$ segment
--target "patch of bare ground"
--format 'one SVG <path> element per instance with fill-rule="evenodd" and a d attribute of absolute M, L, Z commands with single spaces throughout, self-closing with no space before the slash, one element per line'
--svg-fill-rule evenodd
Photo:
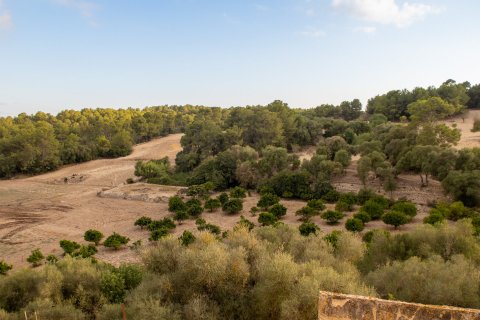
<path fill-rule="evenodd" d="M 460 141 L 456 147 L 458 149 L 478 147 L 480 146 L 480 132 L 472 132 L 471 130 L 473 127 L 475 119 L 480 119 L 480 110 L 470 110 L 466 112 L 465 117 L 455 117 L 444 122 L 450 126 L 455 125 L 460 130 L 462 135 Z"/>

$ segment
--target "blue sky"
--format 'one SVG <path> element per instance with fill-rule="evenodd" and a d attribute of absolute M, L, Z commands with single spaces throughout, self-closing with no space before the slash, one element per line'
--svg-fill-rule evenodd
<path fill-rule="evenodd" d="M 461 81 L 480 82 L 480 41 L 477 34 L 480 29 L 480 2 L 472 0 L 413 0 L 407 3 L 399 0 L 214 0 L 0 0 L 0 115 L 12 115 L 22 112 L 33 113 L 39 110 L 55 113 L 65 108 L 102 107 L 138 107 L 168 104 L 200 104 L 214 106 L 241 106 L 251 104 L 265 104 L 279 98 L 294 107 L 313 107 L 323 103 L 336 103 L 357 98 L 365 102 L 368 98 L 391 89 L 437 85 L 449 78 Z"/>

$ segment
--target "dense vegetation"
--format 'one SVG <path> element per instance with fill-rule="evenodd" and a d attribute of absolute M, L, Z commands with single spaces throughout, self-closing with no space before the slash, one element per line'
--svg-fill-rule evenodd
<path fill-rule="evenodd" d="M 136 319 L 316 319 L 318 289 L 434 304 L 445 304 L 476 308 L 480 308 L 480 243 L 469 220 L 464 220 L 451 224 L 423 225 L 411 232 L 392 235 L 385 231 L 373 230 L 361 238 L 355 234 L 337 231 L 327 235 L 316 232 L 315 227 L 302 226 L 299 231 L 282 224 L 274 226 L 253 228 L 242 218 L 234 229 L 220 236 L 207 232 L 193 233 L 186 231 L 178 238 L 166 235 L 143 254 L 143 263 L 138 265 L 122 265 L 118 268 L 87 258 L 66 256 L 61 260 L 49 262 L 41 268 L 33 270 L 26 269 L 0 278 L 0 316 L 4 319 L 23 319 L 25 311 L 31 316 L 35 310 L 40 319 L 122 319 L 121 303 L 125 303 L 127 318 Z"/>
<path fill-rule="evenodd" d="M 101 157 L 117 157 L 129 154 L 133 144 L 171 133 L 184 132 L 181 142 L 183 150 L 176 156 L 174 168 L 168 158 L 136 163 L 134 174 L 150 183 L 188 185 L 185 195 L 171 197 L 168 206 L 170 216 L 157 221 L 146 215 L 134 222 L 140 232 L 148 232 L 152 246 L 144 251 L 142 264 L 114 267 L 94 259 L 100 245 L 115 250 L 139 249 L 143 244 L 116 233 L 106 236 L 97 230 L 87 230 L 84 236 L 85 244 L 63 239 L 59 243 L 64 252 L 64 258 L 44 254 L 36 248 L 27 259 L 33 268 L 14 272 L 8 261 L 0 261 L 0 319 L 19 319 L 34 311 L 43 319 L 122 319 L 120 303 L 125 303 L 128 318 L 149 319 L 316 319 L 318 289 L 368 295 L 416 302 L 480 308 L 480 148 L 454 149 L 460 138 L 460 130 L 441 121 L 451 116 L 463 114 L 466 108 L 480 108 L 480 86 L 449 80 L 437 88 L 392 91 L 369 100 L 364 113 L 358 100 L 304 110 L 291 108 L 279 100 L 268 105 L 225 109 L 187 106 L 118 110 L 105 109 L 62 112 L 55 117 L 47 114 L 0 118 L 0 179 L 20 174 L 34 174 L 54 169 L 63 164 L 80 162 Z M 397 176 L 402 173 L 417 173 L 420 185 L 427 186 L 432 178 L 438 180 L 454 201 L 433 203 L 424 224 L 409 232 L 391 234 L 382 230 L 362 231 L 373 220 L 380 220 L 396 229 L 412 221 L 417 214 L 417 206 L 406 199 L 395 199 Z M 344 175 L 353 155 L 359 155 L 357 173 L 364 187 L 357 193 L 339 193 L 332 184 L 334 176 Z M 298 230 L 281 223 L 287 211 L 281 199 L 302 199 L 306 204 L 295 213 L 302 222 Z M 202 216 L 218 210 L 240 219 L 232 230 L 225 230 L 206 221 Z M 324 234 L 312 220 L 317 215 L 333 226 L 346 216 L 345 230 Z M 194 219 L 197 230 L 186 230 L 179 238 L 172 232 L 187 219 Z M 256 190 L 261 196 L 254 208 L 244 208 L 244 199 L 250 191 Z M 314 146 L 316 151 L 311 159 L 301 161 L 295 152 L 306 146 Z M 380 182 L 386 195 L 379 195 L 369 189 L 372 181 Z M 249 210 L 260 227 L 238 212 Z"/>

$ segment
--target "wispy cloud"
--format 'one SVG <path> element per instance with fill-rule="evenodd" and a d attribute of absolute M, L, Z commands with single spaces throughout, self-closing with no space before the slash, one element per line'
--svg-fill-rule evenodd
<path fill-rule="evenodd" d="M 10 11 L 5 8 L 4 5 L 3 0 L 0 0 L 0 31 L 5 30 L 7 30 L 11 28 L 13 24 L 12 17 Z"/>
<path fill-rule="evenodd" d="M 332 0 L 332 6 L 339 10 L 344 11 L 353 16 L 362 20 L 382 24 L 390 24 L 399 27 L 405 27 L 410 25 L 414 22 L 422 19 L 427 15 L 440 12 L 441 9 L 426 4 L 418 3 L 409 3 L 404 1 L 390 0 Z"/>
<path fill-rule="evenodd" d="M 370 26 L 360 26 L 362 27 L 358 27 L 354 28 L 353 32 L 361 33 L 372 34 L 376 32 L 376 27 Z"/>
<path fill-rule="evenodd" d="M 314 28 L 309 28 L 301 32 L 300 33 L 301 36 L 313 38 L 318 38 L 326 36 L 326 32 L 320 29 Z"/>
<path fill-rule="evenodd" d="M 94 18 L 94 14 L 98 9 L 98 5 L 92 2 L 84 0 L 53 0 L 54 2 L 58 4 L 75 10 L 81 14 L 87 20 L 90 25 L 94 26 L 97 24 Z"/>

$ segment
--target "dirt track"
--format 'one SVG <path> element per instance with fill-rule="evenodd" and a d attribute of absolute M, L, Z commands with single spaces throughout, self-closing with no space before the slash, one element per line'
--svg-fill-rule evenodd
<path fill-rule="evenodd" d="M 5 181 L 0 181 L 0 260 L 4 259 L 16 267 L 27 266 L 26 259 L 33 249 L 40 248 L 44 254 L 62 254 L 58 242 L 63 239 L 68 239 L 83 242 L 83 233 L 90 228 L 98 229 L 107 235 L 115 231 L 128 236 L 132 242 L 141 239 L 144 244 L 148 243 L 148 233 L 133 226 L 133 222 L 143 214 L 156 219 L 169 215 L 166 203 L 145 202 L 112 198 L 97 197 L 98 192 L 116 187 L 132 176 L 136 160 L 158 159 L 167 156 L 173 161 L 177 152 L 181 151 L 180 142 L 181 134 L 176 134 L 136 146 L 132 154 L 126 157 L 117 159 L 97 160 L 77 165 L 67 166 L 57 171 L 30 178 Z M 429 188 L 420 188 L 419 176 L 401 175 L 399 179 L 399 188 L 395 195 L 413 200 L 420 206 L 421 212 L 415 219 L 414 223 L 420 223 L 426 214 L 428 201 L 443 197 L 440 184 L 433 180 Z M 471 147 L 480 145 L 480 133 L 470 133 L 474 117 L 480 117 L 480 111 L 472 111 L 464 123 L 461 118 L 453 120 L 462 131 L 462 139 L 458 147 Z M 356 191 L 362 186 L 356 175 L 356 160 L 352 164 L 347 170 L 347 174 L 334 180 L 336 187 L 341 191 Z M 137 259 L 137 255 L 132 251 L 127 249 L 114 252 L 101 247 L 97 257 L 116 264 Z M 210 213 L 206 212 L 203 216 L 207 221 L 218 225 L 224 229 L 230 229 L 239 219 L 239 215 L 227 216 L 220 212 Z M 305 204 L 300 201 L 281 201 L 289 209 L 284 221 L 295 226 L 301 224 L 293 214 Z M 254 222 L 258 218 L 250 216 L 249 210 L 258 200 L 258 195 L 253 195 L 245 200 L 243 214 Z M 344 228 L 342 223 L 337 226 L 328 226 L 318 216 L 313 219 L 325 231 Z M 186 229 L 195 229 L 194 221 L 188 221 L 176 228 L 176 234 Z M 378 191 L 382 191 L 378 182 L 372 181 L 368 184 Z M 370 222 L 368 228 L 386 226 L 381 222 Z M 306 159 L 314 152 L 310 149 L 300 155 Z M 164 188 L 162 196 L 175 192 L 170 188 Z M 411 223 L 403 229 L 412 228 Z"/>

